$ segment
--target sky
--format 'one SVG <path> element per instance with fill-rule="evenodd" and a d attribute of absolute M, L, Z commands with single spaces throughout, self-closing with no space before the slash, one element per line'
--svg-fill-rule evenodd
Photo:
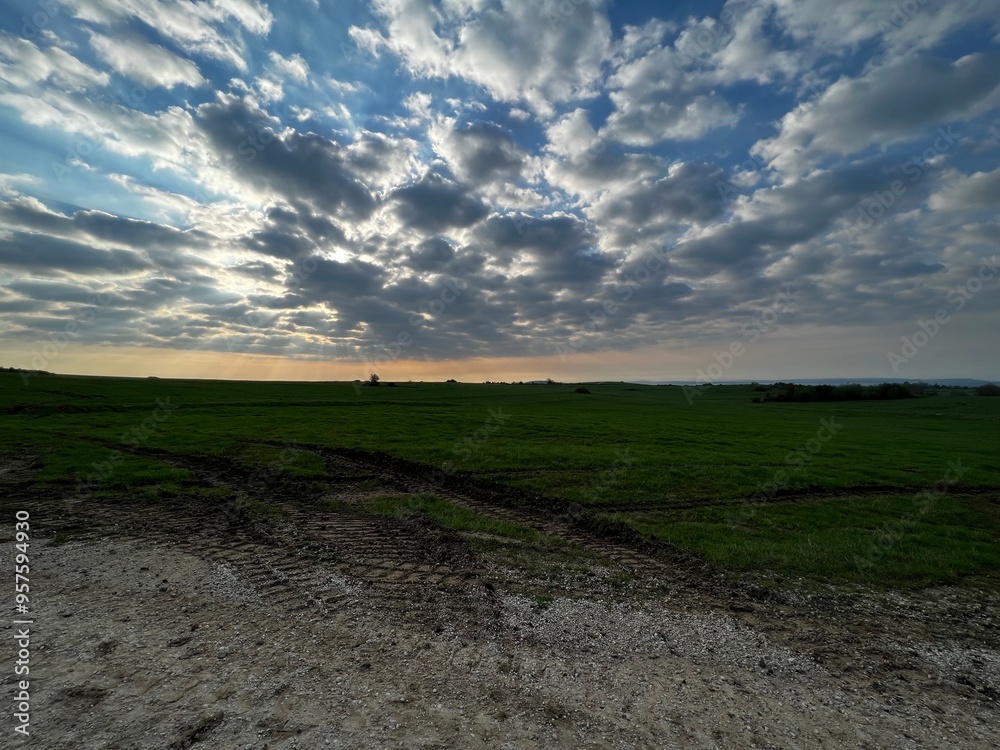
<path fill-rule="evenodd" d="M 0 25 L 0 365 L 82 374 L 350 381 L 376 371 L 385 380 L 728 380 L 822 378 L 1000 378 L 1000 7 L 995 0 L 839 0 L 757 0 L 645 2 L 590 0 L 301 0 L 281 3 L 258 0 L 4 0 Z"/>

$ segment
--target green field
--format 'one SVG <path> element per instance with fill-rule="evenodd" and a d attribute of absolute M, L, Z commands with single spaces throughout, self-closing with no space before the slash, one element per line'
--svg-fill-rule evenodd
<path fill-rule="evenodd" d="M 93 378 L 1 372 L 0 377 L 0 452 L 7 456 L 30 454 L 43 460 L 35 479 L 64 494 L 83 484 L 105 493 L 157 494 L 191 483 L 187 470 L 157 458 L 157 450 L 174 456 L 215 457 L 250 467 L 269 463 L 279 449 L 267 442 L 300 446 L 283 460 L 280 470 L 301 479 L 323 478 L 323 461 L 308 445 L 379 451 L 427 465 L 439 472 L 531 490 L 549 498 L 574 501 L 598 514 L 700 555 L 725 569 L 768 571 L 814 579 L 917 584 L 996 574 L 1000 563 L 1000 398 L 979 397 L 966 390 L 939 390 L 934 396 L 898 401 L 827 403 L 750 403 L 756 393 L 751 386 L 714 386 L 692 395 L 680 387 L 588 383 L 589 394 L 575 393 L 576 385 L 497 385 L 401 383 L 396 387 L 361 388 L 351 383 L 274 383 Z M 450 527 L 479 523 L 423 498 L 417 510 Z"/>

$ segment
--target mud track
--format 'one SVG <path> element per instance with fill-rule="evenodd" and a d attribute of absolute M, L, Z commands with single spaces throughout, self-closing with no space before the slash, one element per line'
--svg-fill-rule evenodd
<path fill-rule="evenodd" d="M 326 457 L 328 464 L 351 471 L 371 473 L 387 484 L 407 493 L 430 493 L 480 515 L 525 526 L 550 536 L 556 537 L 602 556 L 636 573 L 654 576 L 677 576 L 686 573 L 707 571 L 709 566 L 695 556 L 641 534 L 624 524 L 604 520 L 576 503 L 500 484 L 447 473 L 434 467 L 381 453 L 297 443 L 266 443 L 272 445 L 308 450 Z"/>
<path fill-rule="evenodd" d="M 73 483 L 37 483 L 38 460 L 22 454 L 0 466 L 0 515 L 9 520 L 17 510 L 29 510 L 40 584 L 53 670 L 44 713 L 67 741 L 41 747 L 165 747 L 150 727 L 158 721 L 182 743 L 208 733 L 216 747 L 322 747 L 331 715 L 326 695 L 341 695 L 337 721 L 383 735 L 369 743 L 342 741 L 344 747 L 394 747 L 403 738 L 373 726 L 376 718 L 396 713 L 412 726 L 452 726 L 486 705 L 482 747 L 494 747 L 524 726 L 531 738 L 517 746 L 620 747 L 624 736 L 633 747 L 801 747 L 821 732 L 827 746 L 990 747 L 1000 693 L 1000 603 L 993 588 L 979 592 L 950 589 L 907 595 L 783 587 L 777 594 L 752 582 L 733 582 L 693 557 L 653 542 L 571 503 L 375 453 L 302 444 L 268 443 L 322 455 L 325 470 L 314 478 L 240 465 L 227 458 L 188 456 L 146 449 L 136 453 L 188 470 L 193 478 L 171 492 L 133 492 L 117 486 L 78 498 Z M 465 539 L 418 516 L 376 517 L 365 510 L 368 497 L 428 492 L 485 516 L 528 526 L 600 555 L 638 575 L 622 593 L 586 583 L 571 591 L 561 585 L 548 605 L 539 605 L 514 577 L 499 586 Z M 261 646 L 275 633 L 298 646 L 295 666 Z M 226 603 L 190 590 L 210 578 L 230 590 Z M 452 739 L 429 740 L 428 747 L 469 747 L 469 728 L 462 723 Z M 7 523 L 0 542 L 11 545 L 14 527 Z M 699 735 L 708 720 L 724 734 Z M 88 672 L 72 675 L 82 652 Z M 455 719 L 434 714 L 445 701 Z M 119 699 L 140 713 L 116 711 Z"/>
<path fill-rule="evenodd" d="M 480 573 L 463 538 L 419 518 L 394 519 L 374 517 L 340 507 L 333 511 L 317 502 L 322 492 L 314 485 L 273 473 L 242 470 L 227 460 L 196 459 L 155 451 L 140 452 L 189 470 L 196 478 L 192 486 L 232 489 L 236 497 L 217 502 L 182 491 L 161 496 L 153 502 L 122 494 L 77 496 L 69 486 L 63 499 L 54 498 L 52 488 L 37 488 L 29 478 L 37 464 L 25 456 L 10 463 L 0 475 L 0 512 L 10 516 L 15 509 L 29 511 L 36 534 L 52 535 L 57 541 L 126 537 L 157 545 L 165 545 L 240 571 L 270 604 L 290 612 L 314 611 L 325 616 L 339 602 L 355 597 L 376 600 L 405 619 L 439 622 L 474 618 L 480 623 L 493 617 L 489 605 L 490 592 L 476 583 Z M 245 500 L 266 498 L 275 514 L 261 518 L 232 510 Z"/>
<path fill-rule="evenodd" d="M 629 513 L 633 512 L 686 510 L 719 507 L 733 508 L 741 506 L 788 503 L 809 503 L 840 499 L 882 496 L 914 496 L 935 491 L 932 485 L 904 485 L 860 484 L 836 488 L 813 486 L 798 488 L 781 488 L 776 491 L 726 499 L 712 498 L 689 500 L 680 499 L 631 502 L 604 502 L 588 503 L 586 507 L 594 511 Z M 1000 498 L 1000 485 L 957 485 L 938 492 L 952 496 Z"/>

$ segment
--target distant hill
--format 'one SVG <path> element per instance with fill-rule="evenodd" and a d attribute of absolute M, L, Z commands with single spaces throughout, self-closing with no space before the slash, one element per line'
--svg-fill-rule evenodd
<path fill-rule="evenodd" d="M 939 379 L 929 378 L 843 378 L 811 379 L 786 378 L 771 379 L 719 381 L 714 385 L 744 385 L 752 383 L 759 383 L 766 384 L 778 382 L 792 382 L 803 385 L 840 385 L 856 383 L 862 385 L 877 385 L 883 383 L 924 382 L 943 386 L 958 387 L 976 387 L 992 383 L 1000 384 L 1000 381 L 991 381 L 963 378 L 943 378 Z M 689 386 L 700 385 L 705 381 L 680 380 L 660 381 L 651 381 L 641 380 L 632 382 L 647 385 L 685 385 Z"/>

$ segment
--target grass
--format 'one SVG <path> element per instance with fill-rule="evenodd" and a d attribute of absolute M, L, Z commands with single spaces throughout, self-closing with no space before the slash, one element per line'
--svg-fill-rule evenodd
<path fill-rule="evenodd" d="M 637 528 L 660 539 L 700 553 L 725 568 L 742 571 L 767 570 L 837 582 L 876 582 L 893 586 L 908 586 L 958 580 L 967 575 L 1000 568 L 1000 521 L 995 515 L 972 506 L 968 500 L 948 494 L 907 496 L 855 497 L 802 504 L 744 505 L 696 509 L 657 514 L 614 514 L 614 518 L 628 521 Z"/>
<path fill-rule="evenodd" d="M 957 492 L 964 487 L 1000 488 L 1000 399 L 973 396 L 972 391 L 941 389 L 936 396 L 902 401 L 830 403 L 750 403 L 756 393 L 751 386 L 714 386 L 692 393 L 679 387 L 588 383 L 589 395 L 574 393 L 577 384 L 516 386 L 401 382 L 397 388 L 355 388 L 351 383 L 273 383 L 79 377 L 36 375 L 24 382 L 17 373 L 0 372 L 0 456 L 27 452 L 43 460 L 38 480 L 63 493 L 67 485 L 94 477 L 102 492 L 142 492 L 153 501 L 160 490 L 191 482 L 190 473 L 158 458 L 156 452 L 228 459 L 248 468 L 274 467 L 291 476 L 322 481 L 326 470 L 320 454 L 281 446 L 303 444 L 382 451 L 446 471 L 485 478 L 580 502 L 736 570 L 769 569 L 795 575 L 894 583 L 941 580 L 1000 570 L 994 493 L 977 506 Z M 477 544 L 514 543 L 532 530 L 511 528 L 424 496 L 392 511 L 424 513 L 435 522 L 478 538 Z M 909 510 L 915 489 L 939 483 L 955 464 L 964 470 L 951 495 L 879 554 L 877 564 L 865 567 L 855 561 Z M 762 491 L 807 489 L 841 490 L 862 497 L 808 504 L 773 503 L 742 515 L 740 500 Z M 865 497 L 861 485 L 877 485 L 895 492 L 895 496 Z M 701 502 L 730 503 L 732 508 L 683 510 L 683 506 Z M 638 512 L 637 503 L 657 503 L 658 513 Z"/>
<path fill-rule="evenodd" d="M 368 512 L 380 515 L 399 518 L 416 515 L 423 515 L 442 527 L 465 534 L 483 534 L 537 546 L 565 546 L 561 540 L 548 536 L 522 525 L 481 515 L 431 494 L 376 497 L 365 501 L 364 506 Z"/>
<path fill-rule="evenodd" d="M 536 578 L 543 578 L 548 575 L 575 571 L 582 572 L 609 565 L 609 561 L 597 554 L 586 551 L 560 538 L 544 534 L 522 525 L 481 515 L 431 494 L 374 497 L 366 500 L 362 505 L 368 513 L 395 518 L 422 516 L 443 528 L 451 530 L 464 537 L 472 550 L 496 562 Z"/>
<path fill-rule="evenodd" d="M 287 447 L 248 442 L 240 445 L 230 454 L 233 460 L 242 465 L 252 468 L 265 467 L 300 478 L 323 478 L 326 474 L 326 467 L 323 457 L 312 451 Z"/>

